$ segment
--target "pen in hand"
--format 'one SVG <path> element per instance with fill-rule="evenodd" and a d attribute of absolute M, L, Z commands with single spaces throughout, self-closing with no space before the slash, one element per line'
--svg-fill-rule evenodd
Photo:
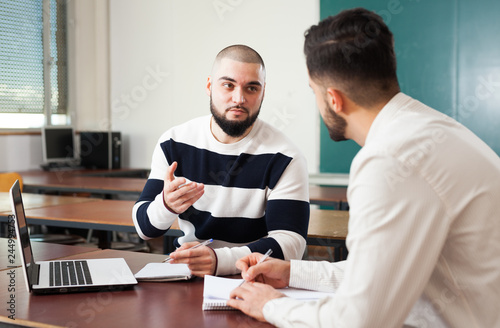
<path fill-rule="evenodd" d="M 257 265 L 265 261 L 272 253 L 273 252 L 272 249 L 269 249 L 264 255 L 255 265 Z M 240 284 L 239 286 L 240 286 L 247 281 L 243 280 Z"/>
<path fill-rule="evenodd" d="M 203 242 L 193 246 L 185 250 L 193 249 L 197 248 L 201 246 L 205 246 L 213 242 L 213 240 L 212 238 Z M 166 262 L 170 260 L 171 260 L 170 256 L 169 256 L 164 260 L 161 262 Z"/>

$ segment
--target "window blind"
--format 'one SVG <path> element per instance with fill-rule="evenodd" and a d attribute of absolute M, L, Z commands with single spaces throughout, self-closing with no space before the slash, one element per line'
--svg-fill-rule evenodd
<path fill-rule="evenodd" d="M 50 96 L 51 113 L 65 114 L 67 110 L 67 81 L 66 48 L 66 10 L 65 1 L 51 0 L 0 0 L 0 113 L 44 113 L 44 103 L 45 97 Z M 49 19 L 50 23 L 45 25 L 50 27 L 50 40 L 44 40 L 50 43 L 50 58 L 44 58 L 43 41 L 43 19 Z M 44 18 L 43 1 L 50 1 L 50 12 L 45 14 Z M 50 83 L 44 83 L 44 70 L 50 71 Z"/>
<path fill-rule="evenodd" d="M 51 92 L 52 96 L 51 101 L 51 109 L 52 113 L 63 114 L 67 112 L 67 50 L 66 43 L 66 0 L 50 0 L 50 14 L 51 27 L 50 50 L 53 63 L 50 67 L 51 73 Z"/>

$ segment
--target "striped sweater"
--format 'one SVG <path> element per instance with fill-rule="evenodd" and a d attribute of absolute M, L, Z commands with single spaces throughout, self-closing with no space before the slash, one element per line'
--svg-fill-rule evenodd
<path fill-rule="evenodd" d="M 185 242 L 214 239 L 212 245 L 218 258 L 217 275 L 234 274 L 238 272 L 234 264 L 236 260 L 252 252 L 265 253 L 269 248 L 273 249 L 273 257 L 284 259 L 300 259 L 304 253 L 309 216 L 308 174 L 306 160 L 297 148 L 279 131 L 270 125 L 258 119 L 251 131 L 244 139 L 232 144 L 222 144 L 215 139 L 210 130 L 210 114 L 190 121 L 170 129 L 161 136 L 154 150 L 150 175 L 139 199 L 133 209 L 133 218 L 138 234 L 145 240 L 163 235 L 177 218 L 184 235 L 176 240 L 179 245 Z M 185 212 L 179 215 L 173 214 L 164 206 L 162 193 L 167 167 L 175 161 L 179 164 L 174 174 L 205 185 L 204 195 Z"/>

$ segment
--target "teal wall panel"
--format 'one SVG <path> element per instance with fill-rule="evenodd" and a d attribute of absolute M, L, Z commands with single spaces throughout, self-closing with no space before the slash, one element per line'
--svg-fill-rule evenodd
<path fill-rule="evenodd" d="M 459 1 L 458 12 L 458 32 L 459 37 L 458 46 L 458 83 L 457 114 L 458 120 L 469 128 L 500 154 L 500 18 L 500 1 L 483 1 L 475 2 Z"/>
<path fill-rule="evenodd" d="M 380 14 L 395 36 L 395 47 L 398 64 L 398 78 L 403 92 L 454 118 L 469 128 L 500 154 L 500 19 L 500 2 L 493 0 L 472 1 L 462 0 L 445 0 L 435 1 L 413 0 L 373 0 L 369 1 L 353 0 L 320 0 L 320 14 L 321 18 L 336 14 L 342 10 L 357 7 L 364 7 Z M 352 159 L 360 148 L 353 142 L 334 143 L 329 138 L 326 128 L 322 124 L 320 139 L 320 172 L 348 173 Z"/>

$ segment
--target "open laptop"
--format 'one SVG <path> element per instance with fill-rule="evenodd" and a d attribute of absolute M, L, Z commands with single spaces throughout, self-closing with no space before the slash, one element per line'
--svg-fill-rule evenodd
<path fill-rule="evenodd" d="M 12 209 L 15 216 L 15 226 L 17 239 L 20 247 L 20 255 L 27 286 L 29 291 L 37 294 L 47 294 L 77 292 L 121 290 L 133 287 L 137 282 L 129 267 L 123 258 L 90 259 L 76 260 L 56 260 L 35 262 L 32 251 L 28 228 L 26 221 L 24 207 L 20 190 L 19 181 L 16 181 L 10 189 L 10 194 Z"/>

